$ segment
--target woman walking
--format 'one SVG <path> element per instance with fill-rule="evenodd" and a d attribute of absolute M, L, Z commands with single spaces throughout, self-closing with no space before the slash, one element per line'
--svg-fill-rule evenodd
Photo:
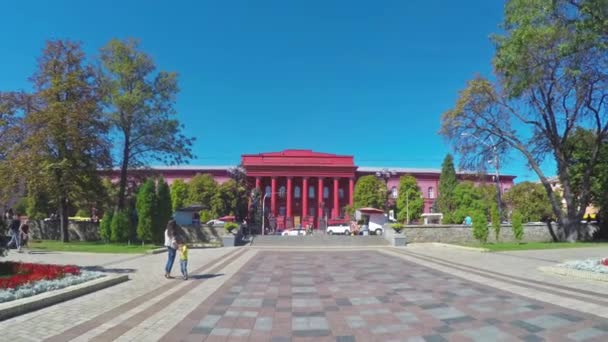
<path fill-rule="evenodd" d="M 165 268 L 165 278 L 171 278 L 171 275 L 170 275 L 176 255 L 177 244 L 175 236 L 176 234 L 176 222 L 172 219 L 168 224 L 165 231 L 165 246 L 167 247 L 168 257 Z"/>

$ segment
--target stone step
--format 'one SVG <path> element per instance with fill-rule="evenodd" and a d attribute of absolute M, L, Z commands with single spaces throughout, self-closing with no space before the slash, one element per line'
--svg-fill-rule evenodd
<path fill-rule="evenodd" d="M 259 236 L 259 235 L 252 238 L 251 243 L 252 246 L 262 246 L 266 247 L 277 246 L 314 247 L 331 246 L 384 246 L 389 244 L 387 240 L 381 236 L 357 236 L 329 235 L 294 236 L 285 236 L 273 235 Z"/>

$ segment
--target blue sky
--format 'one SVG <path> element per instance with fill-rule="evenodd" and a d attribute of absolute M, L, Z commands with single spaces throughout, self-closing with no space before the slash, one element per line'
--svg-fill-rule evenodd
<path fill-rule="evenodd" d="M 56 1 L 15 1 L 3 5 L 0 31 L 3 47 L 0 57 L 1 90 L 30 89 L 26 79 L 34 72 L 36 60 L 46 39 L 67 38 L 80 41 L 91 58 L 111 38 L 135 37 L 141 39 L 141 47 L 153 57 L 159 68 L 180 73 L 180 92 L 177 105 L 180 120 L 186 125 L 186 133 L 197 138 L 194 164 L 238 164 L 241 154 L 301 148 L 333 153 L 354 155 L 356 164 L 362 166 L 439 167 L 450 146 L 437 134 L 441 114 L 452 106 L 460 89 L 477 73 L 490 76 L 494 48 L 487 37 L 498 30 L 504 2 L 483 0 L 369 1 L 326 0 L 298 1 L 142 1 Z M 519 181 L 537 178 L 519 159 L 504 165 L 502 172 L 517 175 Z"/>

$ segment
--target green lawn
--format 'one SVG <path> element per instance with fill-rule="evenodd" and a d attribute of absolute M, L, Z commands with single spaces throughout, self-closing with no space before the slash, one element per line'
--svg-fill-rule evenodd
<path fill-rule="evenodd" d="M 134 244 L 128 245 L 124 243 L 85 242 L 79 241 L 64 243 L 59 241 L 49 240 L 38 240 L 34 241 L 30 241 L 29 246 L 33 251 L 55 251 L 78 252 L 105 253 L 144 253 L 149 250 L 159 248 L 159 246 L 148 244 L 143 246 L 140 244 Z"/>
<path fill-rule="evenodd" d="M 549 249 L 572 248 L 597 247 L 608 247 L 608 242 L 588 243 L 590 242 L 577 242 L 573 243 L 563 242 L 531 242 L 527 243 L 505 242 L 500 243 L 468 244 L 465 246 L 486 248 L 493 252 L 507 251 L 526 250 Z"/>

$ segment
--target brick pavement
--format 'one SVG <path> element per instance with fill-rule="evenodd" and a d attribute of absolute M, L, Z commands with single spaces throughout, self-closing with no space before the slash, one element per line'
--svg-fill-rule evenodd
<path fill-rule="evenodd" d="M 217 341 L 478 341 L 500 340 L 549 341 L 608 341 L 608 319 L 589 314 L 602 305 L 604 285 L 574 280 L 561 287 L 554 285 L 556 278 L 519 272 L 515 265 L 528 257 L 530 264 L 543 264 L 564 258 L 559 251 L 535 255 L 525 254 L 505 255 L 465 252 L 415 246 L 402 249 L 388 248 L 281 250 L 246 248 L 191 251 L 191 270 L 195 279 L 187 281 L 166 280 L 157 272 L 166 256 L 77 255 L 82 265 L 103 265 L 118 272 L 131 272 L 132 281 L 0 323 L 4 338 L 13 341 L 66 340 L 85 341 L 154 341 L 158 340 Z M 60 253 L 53 255 L 23 255 L 18 257 L 32 261 L 39 259 L 59 263 L 75 259 L 76 254 Z M 505 276 L 489 273 L 501 260 Z M 586 289 L 575 299 L 574 286 Z M 483 268 L 483 258 L 488 258 Z"/>

